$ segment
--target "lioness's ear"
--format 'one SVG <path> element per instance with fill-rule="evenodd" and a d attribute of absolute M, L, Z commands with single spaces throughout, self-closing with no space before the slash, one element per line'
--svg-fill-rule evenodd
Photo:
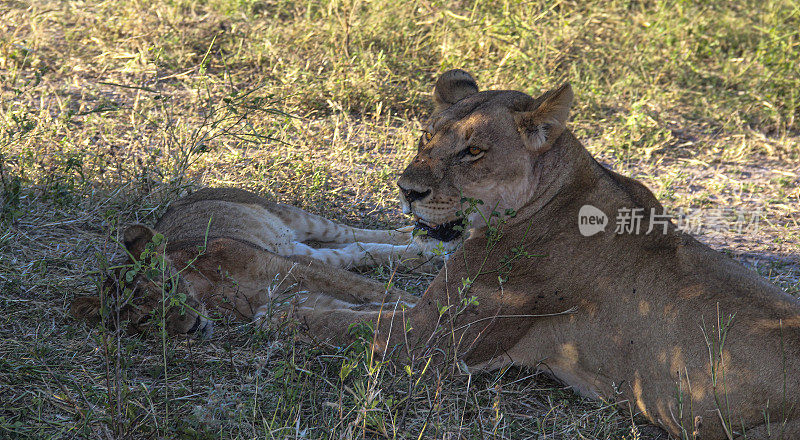
<path fill-rule="evenodd" d="M 537 152 L 543 152 L 549 149 L 555 140 L 564 130 L 574 96 L 570 83 L 565 83 L 561 87 L 547 92 L 537 101 L 542 102 L 534 110 L 520 112 L 515 115 L 515 119 L 524 144 L 529 150 Z"/>
<path fill-rule="evenodd" d="M 135 259 L 139 259 L 147 244 L 152 240 L 156 233 L 149 227 L 139 224 L 135 224 L 126 229 L 123 234 L 123 244 L 128 251 Z"/>
<path fill-rule="evenodd" d="M 478 87 L 474 78 L 467 72 L 461 69 L 452 69 L 442 74 L 436 82 L 434 89 L 435 113 L 439 113 L 462 99 L 478 92 Z"/>
<path fill-rule="evenodd" d="M 96 296 L 81 296 L 74 299 L 70 307 L 70 315 L 76 319 L 92 321 L 97 320 L 100 316 L 100 299 Z"/>

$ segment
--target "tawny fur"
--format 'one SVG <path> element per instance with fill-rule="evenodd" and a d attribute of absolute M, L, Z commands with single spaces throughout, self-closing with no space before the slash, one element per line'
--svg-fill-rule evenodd
<path fill-rule="evenodd" d="M 629 403 L 632 408 L 675 435 L 715 440 L 731 437 L 800 439 L 800 302 L 735 261 L 707 247 L 670 224 L 667 231 L 646 235 L 614 234 L 613 227 L 587 238 L 578 232 L 578 210 L 584 205 L 594 205 L 613 219 L 620 208 L 663 209 L 654 196 L 643 184 L 608 170 L 596 162 L 565 125 L 573 94 L 568 84 L 536 99 L 517 91 L 478 91 L 458 72 L 463 91 L 439 92 L 449 73 L 437 83 L 437 105 L 445 95 L 459 99 L 438 107 L 418 152 L 399 180 L 401 187 L 428 195 L 403 205 L 423 221 L 436 225 L 454 219 L 464 196 L 484 200 L 482 215 L 472 214 L 473 231 L 412 309 L 382 316 L 377 325 L 377 349 L 400 347 L 402 353 L 420 353 L 432 344 L 453 351 L 470 366 L 494 368 L 513 363 L 547 370 L 584 395 Z M 313 295 L 297 313 L 313 335 L 339 342 L 347 340 L 347 328 L 355 321 L 378 320 L 376 311 L 355 310 L 343 296 Z M 482 217 L 508 208 L 518 212 L 503 228 L 503 237 L 487 257 L 490 242 Z M 521 248 L 540 257 L 518 259 L 503 278 L 501 260 Z M 721 358 L 714 353 L 721 335 L 718 322 L 729 322 Z M 484 149 L 479 160 L 473 160 L 463 152 L 472 144 Z M 478 298 L 461 313 L 464 295 Z M 472 282 L 470 290 L 462 290 L 466 279 Z M 716 385 L 712 380 L 712 363 L 717 373 Z M 642 231 L 650 225 L 645 217 Z"/>
<path fill-rule="evenodd" d="M 203 239 L 226 238 L 244 241 L 264 250 L 286 257 L 307 256 L 333 267 L 348 268 L 371 265 L 387 264 L 400 261 L 421 263 L 419 249 L 412 244 L 410 228 L 398 230 L 373 230 L 350 227 L 310 213 L 292 206 L 269 201 L 247 191 L 231 188 L 205 188 L 174 202 L 154 228 L 165 235 L 176 249 L 182 242 Z M 313 248 L 310 243 L 318 245 Z"/>
<path fill-rule="evenodd" d="M 214 311 L 244 320 L 267 318 L 270 307 L 278 307 L 279 295 L 284 299 L 298 292 L 335 294 L 355 303 L 367 303 L 375 300 L 412 302 L 417 298 L 345 270 L 352 267 L 376 264 L 404 264 L 413 268 L 437 258 L 411 241 L 411 227 L 400 230 L 372 230 L 349 227 L 289 206 L 268 201 L 250 192 L 231 188 L 210 188 L 200 190 L 173 203 L 153 229 L 140 225 L 131 226 L 124 232 L 124 243 L 129 254 L 138 260 L 156 233 L 163 234 L 166 242 L 153 252 L 165 256 L 170 289 L 177 282 L 175 293 L 185 294 L 188 306 L 170 314 L 166 320 L 169 333 L 199 332 L 208 337 L 214 327 L 205 312 Z M 121 319 L 128 322 L 130 331 L 141 331 L 147 327 L 149 314 L 160 307 L 164 284 L 139 275 L 126 285 L 134 289 L 133 297 L 121 308 Z M 73 316 L 86 320 L 99 317 L 100 296 L 77 297 L 71 307 Z M 111 277 L 104 287 L 106 295 L 119 296 L 124 287 Z"/>

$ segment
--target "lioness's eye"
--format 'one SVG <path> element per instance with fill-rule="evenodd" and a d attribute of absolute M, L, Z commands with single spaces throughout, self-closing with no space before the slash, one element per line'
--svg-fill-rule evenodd
<path fill-rule="evenodd" d="M 432 135 L 430 132 L 424 131 L 422 135 L 419 140 L 418 149 L 419 150 L 421 151 L 424 146 L 432 139 Z"/>
<path fill-rule="evenodd" d="M 471 145 L 462 150 L 457 154 L 456 159 L 468 162 L 472 162 L 476 161 L 484 156 L 485 152 L 484 150 L 477 146 Z"/>

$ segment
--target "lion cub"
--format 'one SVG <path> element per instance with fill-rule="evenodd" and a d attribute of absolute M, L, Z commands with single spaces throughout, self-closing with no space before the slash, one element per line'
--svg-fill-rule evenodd
<path fill-rule="evenodd" d="M 210 188 L 200 190 L 173 203 L 152 229 L 142 225 L 133 225 L 124 232 L 124 243 L 129 259 L 105 284 L 101 293 L 107 304 L 115 304 L 121 322 L 128 322 L 128 331 L 144 331 L 159 314 L 170 334 L 198 333 L 206 337 L 211 335 L 213 324 L 206 311 L 213 311 L 243 320 L 263 320 L 279 296 L 300 292 L 341 295 L 361 304 L 373 303 L 376 296 L 388 301 L 413 303 L 417 298 L 344 269 L 361 266 L 400 263 L 410 268 L 428 264 L 436 257 L 412 241 L 411 227 L 398 230 L 372 230 L 349 227 L 291 206 L 268 201 L 250 192 L 231 188 Z M 71 314 L 76 318 L 98 320 L 101 312 L 101 295 L 75 298 L 71 306 Z"/>
<path fill-rule="evenodd" d="M 203 239 L 211 240 L 221 237 L 248 242 L 260 248 L 285 257 L 298 256 L 307 256 L 331 266 L 347 269 L 362 266 L 388 264 L 400 262 L 413 267 L 424 263 L 419 246 L 412 243 L 412 227 L 395 230 L 373 230 L 350 227 L 289 205 L 268 201 L 248 191 L 232 188 L 205 188 L 197 191 L 173 203 L 154 228 L 173 243 Z"/>

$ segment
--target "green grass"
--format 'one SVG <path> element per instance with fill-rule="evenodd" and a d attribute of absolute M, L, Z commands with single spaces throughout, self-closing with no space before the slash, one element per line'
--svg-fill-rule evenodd
<path fill-rule="evenodd" d="M 240 0 L 55 3 L 0 1 L 0 334 L 0 437 L 61 438 L 174 438 L 649 438 L 628 406 L 582 400 L 541 375 L 522 369 L 468 375 L 456 367 L 420 382 L 397 367 L 372 363 L 361 351 L 324 352 L 294 340 L 290 329 L 256 333 L 249 325 L 227 325 L 209 342 L 121 336 L 73 321 L 64 315 L 73 296 L 94 293 L 101 261 L 121 256 L 113 239 L 119 228 L 134 222 L 152 223 L 187 187 L 237 185 L 353 225 L 386 227 L 406 224 L 396 205 L 396 177 L 413 155 L 419 127 L 431 109 L 430 92 L 438 73 L 459 66 L 475 74 L 482 89 L 511 88 L 535 94 L 569 79 L 577 94 L 570 125 L 601 162 L 645 182 L 669 208 L 761 209 L 764 220 L 756 234 L 707 232 L 699 238 L 734 255 L 791 293 L 800 296 L 800 212 L 800 6 L 791 0 L 727 2 L 563 2 L 324 1 Z M 401 281 L 410 291 L 422 291 L 430 277 L 404 275 Z M 379 268 L 367 275 L 382 278 L 388 272 Z"/>

